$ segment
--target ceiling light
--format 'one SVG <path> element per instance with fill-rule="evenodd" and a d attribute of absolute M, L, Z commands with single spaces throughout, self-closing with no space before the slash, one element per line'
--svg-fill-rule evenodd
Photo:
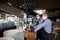
<path fill-rule="evenodd" d="M 32 10 L 38 14 L 42 14 L 47 10 Z"/>
<path fill-rule="evenodd" d="M 18 6 L 21 8 L 22 8 L 22 6 Z"/>
<path fill-rule="evenodd" d="M 25 4 L 22 4 L 22 6 L 25 6 Z"/>
<path fill-rule="evenodd" d="M 7 4 L 11 6 L 13 4 L 9 3 Z"/>

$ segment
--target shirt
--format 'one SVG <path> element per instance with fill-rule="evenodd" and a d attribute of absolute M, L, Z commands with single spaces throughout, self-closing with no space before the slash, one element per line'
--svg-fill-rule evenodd
<path fill-rule="evenodd" d="M 37 28 L 35 26 L 42 23 L 43 21 L 43 19 L 41 17 L 40 19 L 36 19 L 36 24 L 35 22 L 34 28 Z"/>
<path fill-rule="evenodd" d="M 36 32 L 42 28 L 43 26 L 44 28 L 44 29 L 47 33 L 51 33 L 52 29 L 51 26 L 52 28 L 51 24 L 52 24 L 51 20 L 47 19 L 42 23 L 39 23 L 39 24 L 35 26 L 35 32 Z"/>

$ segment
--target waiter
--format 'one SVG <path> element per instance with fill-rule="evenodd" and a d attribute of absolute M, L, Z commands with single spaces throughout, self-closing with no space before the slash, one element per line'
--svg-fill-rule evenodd
<path fill-rule="evenodd" d="M 40 34 L 39 38 L 40 36 L 40 40 L 50 40 L 52 29 L 51 30 L 52 26 L 51 28 L 52 23 L 50 19 L 48 19 L 48 15 L 44 13 L 43 15 L 42 13 L 42 16 L 43 22 L 38 24 L 38 25 L 35 26 L 35 32 L 39 31 L 39 36 Z M 37 40 L 38 40 L 38 39 L 37 38 Z"/>
<path fill-rule="evenodd" d="M 36 22 L 34 26 L 36 26 L 37 25 L 42 23 L 43 21 L 43 20 L 39 14 L 37 14 L 36 17 Z M 40 39 L 40 31 L 37 31 L 36 34 L 36 40 Z M 34 28 L 35 28 L 36 27 L 34 27 Z"/>

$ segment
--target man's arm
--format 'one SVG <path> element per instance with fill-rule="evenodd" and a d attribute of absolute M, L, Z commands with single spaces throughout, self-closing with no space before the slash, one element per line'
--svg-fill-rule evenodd
<path fill-rule="evenodd" d="M 47 19 L 46 21 L 42 23 L 35 26 L 36 28 L 35 29 L 35 33 L 37 31 L 48 24 L 49 22 Z"/>
<path fill-rule="evenodd" d="M 39 22 L 39 24 L 43 23 L 43 19 L 40 19 Z"/>
<path fill-rule="evenodd" d="M 34 28 L 37 28 L 35 26 L 36 26 L 42 23 L 43 21 L 43 19 L 39 19 L 39 24 L 37 24 L 37 21 L 34 26 Z"/>

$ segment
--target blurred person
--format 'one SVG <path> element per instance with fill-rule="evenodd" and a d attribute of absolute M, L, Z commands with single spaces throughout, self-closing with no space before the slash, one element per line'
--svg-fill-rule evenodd
<path fill-rule="evenodd" d="M 36 16 L 36 23 L 37 21 L 36 25 L 39 25 L 37 24 L 42 23 L 43 20 L 42 19 L 40 15 L 38 13 Z M 40 21 L 41 22 L 39 22 L 39 21 Z"/>
<path fill-rule="evenodd" d="M 37 14 L 36 17 L 36 22 L 35 26 L 42 23 L 43 21 L 43 20 L 39 14 Z M 36 32 L 36 40 L 40 39 L 40 35 L 38 34 L 40 34 L 40 30 Z M 35 28 L 35 27 L 34 26 L 34 28 Z"/>
<path fill-rule="evenodd" d="M 50 19 L 48 19 L 48 15 L 46 13 L 42 14 L 42 16 L 43 22 L 38 24 L 38 25 L 35 26 L 35 32 L 38 32 L 39 38 L 39 40 L 50 40 L 52 29 L 51 30 L 52 26 L 52 23 Z M 39 20 L 38 22 L 40 22 Z M 38 40 L 37 38 L 36 40 Z M 37 35 L 37 37 L 38 37 L 38 36 Z"/>

